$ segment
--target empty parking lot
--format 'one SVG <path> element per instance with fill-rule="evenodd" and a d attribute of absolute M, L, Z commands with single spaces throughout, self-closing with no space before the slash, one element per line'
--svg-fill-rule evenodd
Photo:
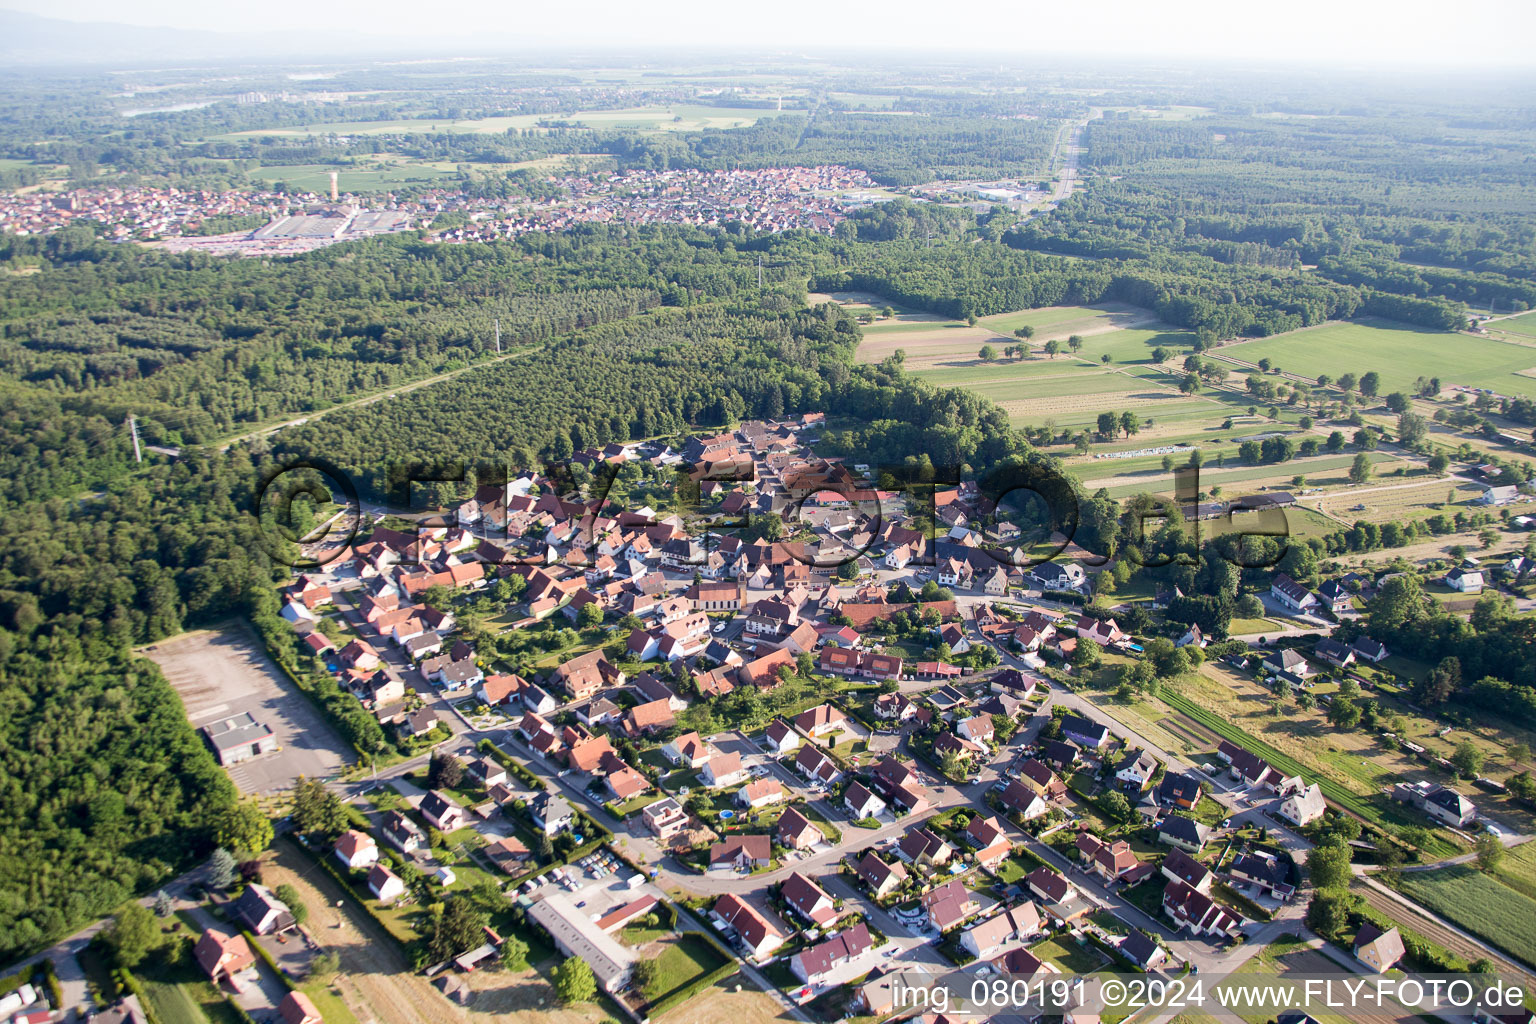
<path fill-rule="evenodd" d="M 298 691 L 272 662 L 244 623 L 231 623 L 219 628 L 188 633 L 147 647 L 141 652 L 157 663 L 180 696 L 193 727 L 199 728 L 218 719 L 248 712 L 273 731 L 279 745 L 277 750 L 229 767 L 229 775 L 244 794 L 270 794 L 290 788 L 300 775 L 312 778 L 331 776 L 352 759 L 352 751 L 305 695 Z"/>

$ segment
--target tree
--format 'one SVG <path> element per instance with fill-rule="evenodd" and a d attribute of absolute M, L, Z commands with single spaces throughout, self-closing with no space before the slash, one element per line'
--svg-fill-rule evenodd
<path fill-rule="evenodd" d="M 978 357 L 982 362 L 992 362 L 996 360 L 998 355 L 996 348 L 988 343 L 979 350 Z"/>
<path fill-rule="evenodd" d="M 556 997 L 561 1004 L 566 1005 L 592 1001 L 596 995 L 596 981 L 590 966 L 579 957 L 570 957 L 554 970 L 554 986 Z"/>
<path fill-rule="evenodd" d="M 346 804 L 320 780 L 310 780 L 300 777 L 292 792 L 292 818 L 299 833 L 332 838 L 346 830 L 349 824 Z"/>
<path fill-rule="evenodd" d="M 1350 482 L 1357 484 L 1363 483 L 1369 479 L 1372 473 L 1372 466 L 1367 456 L 1362 453 L 1355 456 L 1348 474 Z"/>
<path fill-rule="evenodd" d="M 1469 739 L 1462 739 L 1449 759 L 1463 778 L 1476 778 L 1482 770 L 1485 758 L 1484 752 Z"/>
<path fill-rule="evenodd" d="M 136 902 L 125 903 L 115 916 L 112 923 L 104 932 L 104 938 L 118 964 L 125 968 L 132 969 L 142 962 L 148 954 L 161 945 L 163 938 L 159 925 L 149 910 Z"/>
<path fill-rule="evenodd" d="M 577 613 L 577 625 L 583 629 L 590 629 L 600 625 L 603 620 L 603 610 L 596 602 L 592 601 L 582 606 Z"/>
<path fill-rule="evenodd" d="M 503 942 L 500 953 L 500 961 L 503 968 L 514 971 L 526 970 L 529 965 L 528 960 L 529 944 L 516 936 L 505 936 Z"/>
<path fill-rule="evenodd" d="M 1361 712 L 1358 706 L 1347 698 L 1339 697 L 1334 699 L 1329 708 L 1327 715 L 1328 719 L 1336 728 L 1346 731 L 1354 729 L 1360 722 Z"/>
<path fill-rule="evenodd" d="M 1428 422 L 1425 417 L 1405 410 L 1397 418 L 1397 430 L 1399 443 L 1406 447 L 1415 448 L 1424 441 L 1428 433 Z"/>
<path fill-rule="evenodd" d="M 167 919 L 174 911 L 174 904 L 172 899 L 165 890 L 161 889 L 156 892 L 153 905 L 156 916 Z"/>
<path fill-rule="evenodd" d="M 1024 325 L 1014 331 L 1014 335 L 1019 338 L 1025 340 L 1032 338 L 1035 332 L 1035 328 L 1030 325 Z"/>
<path fill-rule="evenodd" d="M 1437 475 L 1443 475 L 1449 467 L 1450 462 L 1449 457 L 1442 452 L 1437 452 L 1429 458 L 1427 464 L 1429 471 Z"/>
<path fill-rule="evenodd" d="M 214 828 L 214 840 L 221 847 L 254 855 L 266 849 L 272 842 L 274 835 L 272 823 L 256 804 L 247 802 L 235 806 L 225 811 Z"/>
<path fill-rule="evenodd" d="M 1053 359 L 1061 352 L 1061 343 L 1055 339 L 1051 339 L 1045 343 L 1044 350 L 1048 356 Z"/>
<path fill-rule="evenodd" d="M 454 893 L 449 896 L 439 912 L 434 914 L 430 927 L 428 949 L 433 961 L 447 960 L 479 945 L 483 939 L 482 932 L 488 921 L 487 913 L 466 895 Z"/>
<path fill-rule="evenodd" d="M 1100 412 L 1097 417 L 1096 425 L 1098 434 L 1104 437 L 1112 437 L 1116 431 L 1118 419 L 1114 412 Z"/>
<path fill-rule="evenodd" d="M 1124 434 L 1128 437 L 1135 435 L 1139 430 L 1140 426 L 1138 417 L 1132 410 L 1124 410 L 1120 416 L 1120 427 Z"/>
<path fill-rule="evenodd" d="M 1121 823 L 1131 820 L 1135 813 L 1128 800 L 1124 794 L 1118 790 L 1110 790 L 1097 799 L 1098 805 L 1101 811 L 1114 822 Z"/>
<path fill-rule="evenodd" d="M 648 996 L 652 994 L 652 989 L 659 975 L 659 962 L 654 959 L 640 959 L 633 964 L 631 979 L 638 990 L 643 994 Z"/>
<path fill-rule="evenodd" d="M 1325 446 L 1328 451 L 1335 453 L 1343 450 L 1346 443 L 1345 435 L 1341 431 L 1333 430 L 1328 437 Z"/>
<path fill-rule="evenodd" d="M 224 889 L 230 886 L 235 880 L 237 868 L 237 862 L 233 855 L 227 850 L 221 847 L 214 851 L 209 861 L 209 883 L 217 889 Z"/>
<path fill-rule="evenodd" d="M 428 784 L 430 788 L 455 788 L 464 780 L 464 770 L 463 763 L 449 753 L 434 753 L 429 761 Z"/>
<path fill-rule="evenodd" d="M 1361 395 L 1367 398 L 1371 398 L 1377 395 L 1380 383 L 1380 375 L 1375 371 L 1369 371 L 1362 376 L 1359 381 L 1359 388 Z"/>
<path fill-rule="evenodd" d="M 1073 334 L 1068 337 L 1067 343 L 1072 352 L 1077 353 L 1082 349 L 1084 342 L 1080 335 Z"/>
<path fill-rule="evenodd" d="M 1084 637 L 1079 637 L 1076 648 L 1073 654 L 1073 665 L 1079 672 L 1088 672 L 1096 669 L 1102 664 L 1102 649 L 1094 640 Z"/>
<path fill-rule="evenodd" d="M 1352 874 L 1350 866 L 1351 852 L 1347 845 L 1331 843 L 1315 847 L 1308 856 L 1307 863 L 1308 874 L 1315 888 L 1327 890 L 1345 889 L 1348 885 Z"/>
<path fill-rule="evenodd" d="M 1409 397 L 1405 394 L 1401 392 L 1394 392 L 1387 395 L 1385 399 L 1385 404 L 1389 411 L 1399 414 L 1406 412 L 1409 407 Z"/>
<path fill-rule="evenodd" d="M 1517 764 L 1529 761 L 1531 754 L 1530 746 L 1523 741 L 1515 740 L 1506 745 L 1505 754 L 1512 763 Z"/>
<path fill-rule="evenodd" d="M 309 911 L 298 890 L 293 885 L 285 883 L 277 886 L 274 893 L 278 899 L 288 907 L 296 923 L 302 925 L 307 921 Z"/>
<path fill-rule="evenodd" d="M 1486 873 L 1493 874 L 1504 858 L 1506 850 L 1499 838 L 1486 832 L 1479 835 L 1474 845 L 1476 861 L 1480 869 Z"/>

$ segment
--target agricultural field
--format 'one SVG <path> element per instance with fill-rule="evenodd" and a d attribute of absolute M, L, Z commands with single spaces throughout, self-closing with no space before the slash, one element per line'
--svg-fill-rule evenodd
<path fill-rule="evenodd" d="M 521 131 L 538 129 L 540 122 L 571 124 L 596 129 L 629 129 L 641 131 L 694 131 L 712 128 L 725 129 L 750 126 L 774 112 L 763 108 L 736 108 L 686 105 L 580 111 L 572 114 L 536 114 L 470 119 L 403 119 L 372 121 L 322 123 L 311 125 L 251 130 L 209 137 L 213 139 L 264 137 L 300 137 L 317 134 L 358 135 L 386 135 L 419 133 L 494 134 L 514 129 Z"/>
<path fill-rule="evenodd" d="M 1485 325 L 1490 332 L 1494 332 L 1528 338 L 1536 338 L 1536 311 L 1516 317 L 1494 321 Z"/>
<path fill-rule="evenodd" d="M 1536 376 L 1525 375 L 1536 366 L 1536 353 L 1530 347 L 1468 334 L 1425 330 L 1378 318 L 1353 322 L 1337 322 L 1262 339 L 1225 346 L 1213 352 L 1215 358 L 1230 362 L 1241 371 L 1265 357 L 1285 371 L 1313 377 L 1325 373 L 1335 377 L 1351 371 L 1357 375 L 1374 370 L 1381 376 L 1381 392 L 1409 391 L 1417 376 L 1439 377 L 1445 382 L 1492 389 L 1501 394 L 1536 395 Z"/>
<path fill-rule="evenodd" d="M 1431 871 L 1401 873 L 1395 888 L 1445 919 L 1527 964 L 1533 964 L 1532 950 L 1536 950 L 1536 900 L 1469 865 L 1455 865 Z"/>

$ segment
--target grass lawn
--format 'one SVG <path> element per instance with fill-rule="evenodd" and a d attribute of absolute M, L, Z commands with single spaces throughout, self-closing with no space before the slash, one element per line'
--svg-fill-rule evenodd
<path fill-rule="evenodd" d="M 1431 871 L 1402 873 L 1396 888 L 1458 926 L 1527 964 L 1536 965 L 1536 900 L 1465 864 Z"/>
<path fill-rule="evenodd" d="M 206 978 L 189 958 L 186 963 L 176 966 L 166 965 L 156 955 L 140 966 L 135 973 L 143 982 L 152 1007 L 161 1024 L 240 1024 L 242 1015 Z"/>
<path fill-rule="evenodd" d="M 310 997 L 324 1020 L 330 1024 L 357 1024 L 356 1018 L 337 991 L 327 984 L 313 983 L 308 985 L 300 986 L 300 990 Z"/>
<path fill-rule="evenodd" d="M 1162 894 L 1168 880 L 1159 872 L 1121 891 L 1121 896 L 1150 916 L 1156 919 L 1161 911 Z"/>
<path fill-rule="evenodd" d="M 1105 964 L 1105 958 L 1095 949 L 1079 945 L 1069 939 L 1050 939 L 1031 948 L 1031 952 L 1043 961 L 1055 964 L 1065 974 L 1087 974 L 1097 970 Z"/>
<path fill-rule="evenodd" d="M 655 1001 L 724 965 L 727 961 L 702 935 L 689 932 L 679 936 L 676 941 L 667 943 L 657 959 L 658 967 L 657 977 L 649 991 Z"/>
<path fill-rule="evenodd" d="M 1013 857 L 1005 857 L 992 872 L 1002 884 L 1007 884 L 1019 882 L 1028 874 L 1030 869 Z"/>
<path fill-rule="evenodd" d="M 1336 378 L 1347 371 L 1358 375 L 1373 369 L 1381 375 L 1380 392 L 1410 391 L 1416 376 L 1438 376 L 1449 382 L 1493 389 L 1504 394 L 1536 394 L 1536 378 L 1521 376 L 1518 372 L 1536 366 L 1535 353 L 1528 347 L 1460 333 L 1428 330 L 1379 318 L 1365 318 L 1354 322 L 1338 322 L 1220 348 L 1213 353 L 1218 358 L 1227 355 L 1254 363 L 1266 357 L 1287 371 L 1315 377 L 1324 372 Z"/>

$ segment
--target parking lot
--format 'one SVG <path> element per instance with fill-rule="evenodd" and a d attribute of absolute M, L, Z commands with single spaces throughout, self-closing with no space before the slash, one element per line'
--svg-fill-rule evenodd
<path fill-rule="evenodd" d="M 298 777 L 319 778 L 329 777 L 352 760 L 352 750 L 310 702 L 269 659 L 254 636 L 242 624 L 230 624 L 218 629 L 189 633 L 146 647 L 142 653 L 158 664 L 184 704 L 189 721 L 196 729 L 219 719 L 248 712 L 274 732 L 279 749 L 228 767 L 230 777 L 244 794 L 269 794 L 291 788 Z"/>

